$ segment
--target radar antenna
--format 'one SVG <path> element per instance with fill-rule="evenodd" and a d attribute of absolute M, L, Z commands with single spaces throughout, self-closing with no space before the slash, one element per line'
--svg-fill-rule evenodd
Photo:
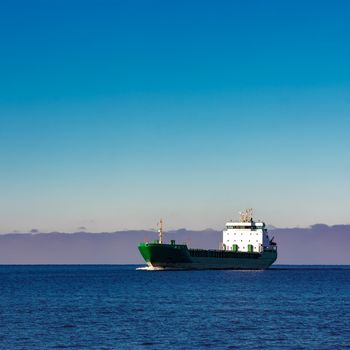
<path fill-rule="evenodd" d="M 253 221 L 253 209 L 251 208 L 247 208 L 249 209 L 246 209 L 242 212 L 240 212 L 240 221 L 243 222 L 249 222 Z"/>

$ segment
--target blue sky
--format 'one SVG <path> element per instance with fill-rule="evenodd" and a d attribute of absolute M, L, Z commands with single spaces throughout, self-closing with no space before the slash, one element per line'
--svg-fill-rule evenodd
<path fill-rule="evenodd" d="M 245 207 L 254 207 L 257 216 L 276 226 L 304 226 L 319 222 L 331 224 L 349 223 L 350 173 L 350 87 L 349 2 L 343 1 L 42 1 L 2 1 L 0 5 L 0 154 L 1 232 L 21 231 L 33 229 L 74 231 L 81 225 L 92 231 L 153 227 L 161 215 L 169 227 L 218 228 Z"/>

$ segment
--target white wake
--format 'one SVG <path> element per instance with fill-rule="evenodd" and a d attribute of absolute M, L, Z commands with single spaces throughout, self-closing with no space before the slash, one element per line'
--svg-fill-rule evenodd
<path fill-rule="evenodd" d="M 147 266 L 143 266 L 145 267 L 139 267 L 135 269 L 137 270 L 152 271 L 160 271 L 165 270 L 165 268 L 159 267 Z"/>

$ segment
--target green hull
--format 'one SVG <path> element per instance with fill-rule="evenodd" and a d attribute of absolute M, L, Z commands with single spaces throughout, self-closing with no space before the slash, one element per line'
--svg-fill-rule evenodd
<path fill-rule="evenodd" d="M 195 269 L 246 269 L 257 270 L 266 269 L 272 265 L 277 258 L 277 250 L 266 250 L 261 253 L 235 252 L 231 251 L 213 250 L 190 249 L 185 245 L 170 244 L 150 243 L 141 243 L 138 248 L 141 254 L 149 266 L 160 268 Z"/>

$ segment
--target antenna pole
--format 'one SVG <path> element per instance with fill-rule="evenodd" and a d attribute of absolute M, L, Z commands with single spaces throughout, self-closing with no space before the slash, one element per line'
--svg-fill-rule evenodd
<path fill-rule="evenodd" d="M 160 219 L 159 228 L 159 243 L 162 244 L 163 242 L 163 223 L 162 219 Z"/>

